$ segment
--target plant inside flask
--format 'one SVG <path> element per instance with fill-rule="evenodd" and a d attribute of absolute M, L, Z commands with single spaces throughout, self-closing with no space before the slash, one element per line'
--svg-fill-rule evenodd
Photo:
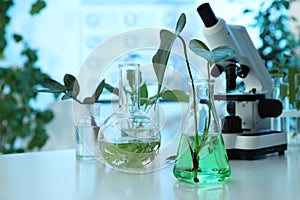
<path fill-rule="evenodd" d="M 147 166 L 153 162 L 159 151 L 161 141 L 160 138 L 160 132 L 149 115 L 140 110 L 139 102 L 140 94 L 139 88 L 140 84 L 139 78 L 140 76 L 139 65 L 137 64 L 123 64 L 119 66 L 120 75 L 119 84 L 119 109 L 106 119 L 100 129 L 99 134 L 99 139 L 100 151 L 106 163 L 110 166 L 117 169 L 127 169 L 138 170 Z"/>
<path fill-rule="evenodd" d="M 198 103 L 196 95 L 196 90 L 192 73 L 190 64 L 188 59 L 187 46 L 185 41 L 181 34 L 182 31 L 185 26 L 186 22 L 186 17 L 184 13 L 182 13 L 177 22 L 175 31 L 174 33 L 164 29 L 161 30 L 160 35 L 160 46 L 153 59 L 153 63 L 156 63 L 156 72 L 160 73 L 165 70 L 172 48 L 174 41 L 178 38 L 183 46 L 183 51 L 186 64 L 190 81 L 190 98 L 193 98 L 189 101 L 194 103 L 191 104 L 191 108 L 193 111 L 193 119 L 190 120 L 193 122 L 193 130 L 194 134 L 193 139 L 193 143 L 189 140 L 184 141 L 188 144 L 187 153 L 190 155 L 188 157 L 189 161 L 192 161 L 192 167 L 189 168 L 192 173 L 193 177 L 193 182 L 199 182 L 198 176 L 200 161 L 202 162 L 201 153 L 203 149 L 207 149 L 207 144 L 212 150 L 211 146 L 216 146 L 212 144 L 217 144 L 218 140 L 217 137 L 213 137 L 213 139 L 209 139 L 204 135 L 208 135 L 209 130 L 213 116 L 216 120 L 217 118 L 216 112 L 211 112 L 214 110 L 212 102 L 213 93 L 208 92 L 208 98 L 200 98 Z M 204 58 L 207 62 L 207 67 L 208 81 L 207 79 L 208 91 L 212 90 L 211 89 L 210 80 L 210 68 L 213 64 L 227 60 L 233 58 L 234 54 L 234 49 L 229 46 L 221 46 L 214 49 L 210 50 L 205 43 L 196 39 L 194 39 L 189 42 L 189 47 L 195 54 Z M 198 126 L 199 116 L 197 113 L 197 107 L 199 103 L 203 106 L 207 106 L 209 115 L 204 121 L 204 127 L 201 131 L 203 135 L 199 136 L 199 128 Z M 179 160 L 178 155 L 176 160 Z M 225 151 L 223 148 L 223 152 Z"/>

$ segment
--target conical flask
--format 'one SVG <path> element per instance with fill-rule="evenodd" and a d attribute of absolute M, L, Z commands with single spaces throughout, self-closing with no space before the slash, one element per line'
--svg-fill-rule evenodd
<path fill-rule="evenodd" d="M 229 163 L 217 115 L 214 103 L 214 82 L 205 80 L 195 80 L 190 82 L 190 97 L 187 115 L 180 141 L 176 158 L 173 170 L 173 173 L 177 179 L 188 183 L 197 184 L 201 184 L 221 182 L 226 180 L 230 176 L 231 172 Z"/>

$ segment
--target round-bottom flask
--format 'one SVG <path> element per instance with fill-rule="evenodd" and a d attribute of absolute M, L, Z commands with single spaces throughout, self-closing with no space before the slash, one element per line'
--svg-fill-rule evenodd
<path fill-rule="evenodd" d="M 153 162 L 157 155 L 160 147 L 161 139 L 160 132 L 149 115 L 140 110 L 139 103 L 139 99 L 140 73 L 138 64 L 120 64 L 119 67 L 120 74 L 119 87 L 119 109 L 106 119 L 100 128 L 98 140 L 100 147 L 100 151 L 104 160 L 105 164 L 113 168 L 125 171 L 136 171 L 141 170 Z"/>

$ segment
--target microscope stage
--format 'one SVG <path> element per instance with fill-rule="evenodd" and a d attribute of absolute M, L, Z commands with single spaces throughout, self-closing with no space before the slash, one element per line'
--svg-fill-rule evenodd
<path fill-rule="evenodd" d="M 268 154 L 275 153 L 284 154 L 284 152 L 287 148 L 287 136 L 285 132 L 269 131 L 271 132 L 253 133 L 249 134 L 233 133 L 235 134 L 227 133 L 223 133 L 223 136 L 225 145 L 229 159 L 255 159 L 259 158 Z"/>

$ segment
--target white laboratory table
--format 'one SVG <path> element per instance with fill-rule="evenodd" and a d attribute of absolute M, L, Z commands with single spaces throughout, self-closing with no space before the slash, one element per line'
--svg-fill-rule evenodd
<path fill-rule="evenodd" d="M 231 160 L 232 175 L 226 183 L 206 186 L 194 186 L 185 184 L 175 179 L 172 173 L 172 164 L 164 168 L 154 172 L 143 174 L 130 174 L 116 171 L 105 167 L 97 161 L 76 161 L 74 150 L 51 151 L 8 155 L 4 155 L 0 156 L 0 200 L 103 200 L 151 200 L 180 200 L 199 199 L 246 200 L 296 200 L 300 199 L 300 151 L 299 147 L 289 147 L 284 156 L 273 155 L 262 159 L 249 161 L 245 160 Z"/>

